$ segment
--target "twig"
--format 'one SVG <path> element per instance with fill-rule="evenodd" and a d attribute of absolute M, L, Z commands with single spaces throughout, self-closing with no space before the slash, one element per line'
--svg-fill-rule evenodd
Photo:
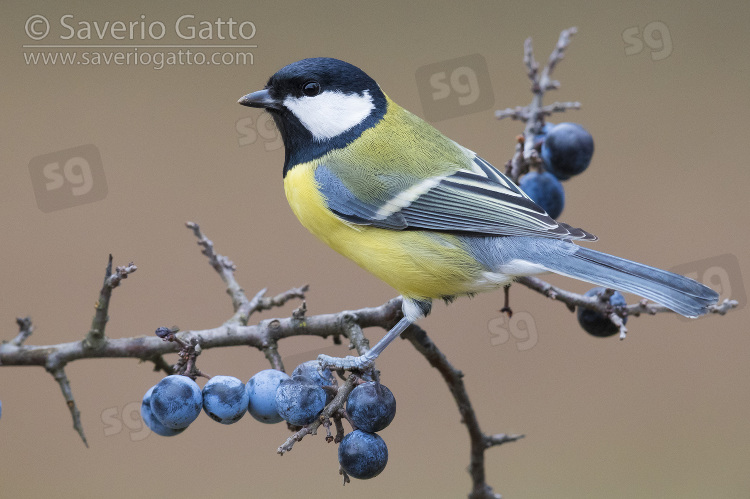
<path fill-rule="evenodd" d="M 307 425 L 292 435 L 277 449 L 277 453 L 281 455 L 292 450 L 295 443 L 301 441 L 305 436 L 309 434 L 313 435 L 317 434 L 317 430 L 325 421 L 329 419 L 342 408 L 343 408 L 349 395 L 357 384 L 357 376 L 350 375 L 345 384 L 338 388 L 337 394 L 331 402 L 327 405 L 319 416 L 314 422 Z"/>
<path fill-rule="evenodd" d="M 641 314 L 654 315 L 658 313 L 675 313 L 670 309 L 660 304 L 650 303 L 646 300 L 642 300 L 637 303 L 613 309 L 609 302 L 609 296 L 604 300 L 594 297 L 589 297 L 565 290 L 552 285 L 541 279 L 529 276 L 517 278 L 515 282 L 525 286 L 547 297 L 564 303 L 570 311 L 575 311 L 576 307 L 581 307 L 594 310 L 608 317 L 613 324 L 619 329 L 621 339 L 625 338 L 627 331 L 622 318 L 626 316 L 640 316 Z M 725 299 L 722 303 L 708 306 L 709 313 L 724 315 L 730 310 L 738 306 L 738 301 Z"/>
<path fill-rule="evenodd" d="M 502 438 L 496 435 L 490 436 L 483 434 L 463 381 L 463 373 L 452 366 L 445 356 L 428 336 L 425 331 L 417 326 L 413 325 L 401 335 L 406 339 L 426 358 L 430 365 L 438 370 L 445 381 L 455 400 L 464 423 L 469 433 L 471 447 L 469 471 L 473 484 L 469 499 L 496 499 L 500 498 L 486 482 L 484 459 L 484 453 L 487 448 L 507 442 L 515 441 L 523 437 L 523 435 L 506 435 Z"/>
<path fill-rule="evenodd" d="M 569 109 L 575 110 L 579 110 L 581 106 L 580 102 L 554 102 L 553 104 L 542 106 L 539 111 L 539 114 L 546 117 L 551 115 L 554 113 L 559 113 L 564 112 Z"/>
<path fill-rule="evenodd" d="M 80 413 L 78 409 L 70 387 L 70 383 L 62 366 L 47 369 L 52 375 L 59 385 L 71 414 L 73 421 L 73 425 L 86 447 L 88 448 L 87 440 L 85 436 L 80 417 Z"/>
<path fill-rule="evenodd" d="M 202 249 L 202 254 L 208 257 L 210 263 L 225 283 L 227 287 L 227 292 L 231 297 L 235 314 L 226 323 L 237 323 L 243 325 L 247 324 L 250 316 L 254 313 L 282 306 L 288 301 L 295 298 L 304 299 L 305 293 L 308 289 L 308 285 L 292 289 L 271 298 L 265 298 L 266 288 L 262 289 L 250 301 L 244 291 L 235 278 L 236 265 L 228 258 L 215 252 L 213 242 L 204 235 L 198 223 L 192 222 L 186 222 L 186 227 L 192 230 L 194 234 L 198 239 L 198 244 Z"/>
<path fill-rule="evenodd" d="M 262 350 L 266 358 L 269 362 L 272 368 L 284 372 L 286 372 L 281 356 L 278 350 L 278 344 L 274 341 L 270 341 Z"/>
<path fill-rule="evenodd" d="M 281 307 L 289 301 L 293 299 L 305 299 L 305 295 L 309 288 L 307 284 L 300 287 L 290 289 L 273 297 L 264 297 L 267 287 L 261 290 L 245 305 L 239 308 L 238 312 L 249 318 L 253 313 L 269 310 L 275 307 Z"/>
<path fill-rule="evenodd" d="M 339 444 L 342 440 L 345 435 L 345 431 L 344 427 L 342 423 L 342 417 L 347 414 L 346 411 L 339 411 L 339 415 L 336 417 L 334 417 L 334 422 L 336 429 L 336 435 L 334 438 L 334 443 Z"/>
<path fill-rule="evenodd" d="M 641 314 L 650 315 L 654 315 L 665 312 L 673 313 L 673 311 L 662 305 L 654 303 L 649 303 L 648 300 L 643 299 L 639 303 L 627 306 L 627 314 L 630 316 L 640 316 Z M 722 316 L 739 305 L 737 300 L 724 299 L 723 302 L 708 307 L 708 313 L 722 315 Z"/>
<path fill-rule="evenodd" d="M 236 312 L 249 301 L 244 291 L 235 279 L 234 272 L 236 268 L 235 264 L 228 258 L 215 252 L 213 242 L 206 237 L 202 232 L 198 224 L 190 221 L 186 223 L 186 227 L 192 230 L 198 240 L 197 243 L 202 249 L 202 254 L 208 257 L 210 264 L 216 271 L 227 286 L 227 292 L 232 299 L 233 307 L 234 311 Z"/>
<path fill-rule="evenodd" d="M 486 448 L 497 446 L 507 443 L 516 441 L 524 437 L 524 435 L 510 435 L 502 433 L 502 434 L 489 435 L 485 435 L 484 442 Z"/>
<path fill-rule="evenodd" d="M 736 308 L 738 305 L 738 301 L 736 300 L 725 299 L 722 303 L 714 305 L 708 306 L 709 313 L 721 315 L 725 315 L 729 311 Z"/>
<path fill-rule="evenodd" d="M 21 346 L 26 340 L 33 332 L 34 328 L 31 318 L 27 316 L 28 317 L 22 318 L 17 318 L 16 321 L 19 327 L 19 333 L 14 339 L 10 341 L 11 344 L 17 346 Z"/>
<path fill-rule="evenodd" d="M 540 78 L 539 79 L 539 85 L 543 91 L 546 90 L 559 88 L 559 82 L 549 79 L 554 70 L 558 62 L 564 58 L 564 53 L 570 42 L 570 38 L 577 33 L 577 27 L 572 27 L 562 31 L 560 35 L 556 46 L 550 56 L 547 64 L 543 70 Z"/>
<path fill-rule="evenodd" d="M 355 337 L 358 329 L 370 327 L 381 327 L 392 322 L 399 315 L 401 299 L 395 298 L 378 307 L 311 316 L 307 317 L 303 323 L 299 323 L 291 318 L 265 320 L 255 325 L 246 326 L 232 325 L 223 325 L 210 329 L 186 331 L 179 332 L 183 342 L 189 342 L 194 338 L 199 340 L 203 350 L 214 348 L 244 345 L 254 347 L 261 351 L 271 342 L 291 337 L 305 335 L 327 338 L 338 335 L 347 336 L 352 330 Z M 127 338 L 110 338 L 103 347 L 96 350 L 85 349 L 80 341 L 50 345 L 26 345 L 19 347 L 8 342 L 0 344 L 0 364 L 7 365 L 45 366 L 51 362 L 66 364 L 76 360 L 88 358 L 135 358 L 151 362 L 154 356 L 178 352 L 180 347 L 174 343 L 164 342 L 156 336 L 150 335 Z M 348 324 L 348 317 L 352 317 L 356 324 L 356 328 Z"/>
<path fill-rule="evenodd" d="M 523 147 L 517 146 L 509 167 L 506 172 L 514 182 L 518 182 L 519 177 L 527 172 L 530 167 L 541 167 L 541 160 L 535 146 L 536 136 L 541 133 L 545 117 L 558 112 L 563 112 L 569 109 L 580 109 L 580 102 L 558 102 L 547 106 L 543 106 L 543 98 L 546 91 L 559 88 L 559 82 L 551 79 L 551 75 L 559 62 L 564 57 L 564 53 L 570 42 L 570 38 L 578 31 L 573 27 L 561 32 L 555 48 L 552 52 L 547 63 L 539 74 L 539 63 L 534 58 L 532 42 L 531 37 L 524 42 L 524 55 L 523 59 L 531 85 L 533 95 L 531 103 L 526 106 L 496 111 L 495 115 L 497 119 L 510 118 L 526 122 L 523 138 Z"/>
<path fill-rule="evenodd" d="M 112 290 L 120 284 L 122 280 L 126 279 L 128 275 L 136 271 L 137 267 L 131 262 L 127 266 L 117 267 L 114 273 L 112 271 L 113 258 L 110 253 L 105 273 L 105 276 L 98 300 L 95 305 L 95 314 L 89 331 L 84 340 L 84 346 L 93 349 L 101 347 L 106 341 L 105 330 L 106 324 L 109 318 L 108 313 Z"/>
<path fill-rule="evenodd" d="M 180 345 L 179 358 L 176 364 L 172 368 L 173 373 L 189 377 L 195 381 L 196 377 L 204 377 L 209 379 L 212 377 L 198 369 L 196 365 L 196 360 L 202 351 L 199 340 L 195 337 L 191 338 L 189 342 L 185 342 L 176 337 L 176 332 L 171 332 L 166 328 L 157 328 L 156 335 L 164 341 L 174 342 Z"/>

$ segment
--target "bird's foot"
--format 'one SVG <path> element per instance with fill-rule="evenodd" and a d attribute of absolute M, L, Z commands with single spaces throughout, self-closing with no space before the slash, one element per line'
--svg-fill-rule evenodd
<path fill-rule="evenodd" d="M 375 358 L 371 358 L 366 355 L 358 356 L 347 356 L 342 358 L 329 356 L 324 354 L 320 354 L 317 359 L 320 364 L 322 369 L 328 368 L 332 370 L 363 371 L 370 369 L 374 363 Z"/>

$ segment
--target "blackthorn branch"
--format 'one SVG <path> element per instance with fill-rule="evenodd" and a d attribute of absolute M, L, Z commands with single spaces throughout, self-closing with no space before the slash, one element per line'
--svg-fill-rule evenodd
<path fill-rule="evenodd" d="M 520 120 L 526 123 L 524 134 L 519 138 L 514 156 L 506 165 L 506 173 L 516 184 L 521 175 L 527 172 L 530 166 L 538 166 L 541 162 L 538 151 L 535 147 L 535 138 L 541 131 L 544 124 L 544 118 L 555 112 L 563 112 L 569 109 L 580 109 L 580 102 L 557 102 L 549 106 L 543 106 L 543 97 L 547 90 L 559 88 L 559 81 L 549 79 L 557 64 L 563 57 L 573 35 L 577 33 L 577 28 L 573 27 L 561 32 L 558 42 L 541 74 L 538 73 L 539 63 L 534 59 L 531 37 L 524 42 L 524 61 L 531 84 L 533 96 L 531 103 L 524 107 L 509 108 L 495 113 L 497 120 L 509 117 L 515 120 Z"/>

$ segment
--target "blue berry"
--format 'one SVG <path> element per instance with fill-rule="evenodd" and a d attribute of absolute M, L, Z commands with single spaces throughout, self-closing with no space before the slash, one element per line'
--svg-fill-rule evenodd
<path fill-rule="evenodd" d="M 360 429 L 369 433 L 377 432 L 385 428 L 392 422 L 396 412 L 396 401 L 391 391 L 384 385 L 373 382 L 367 382 L 356 387 L 349 395 L 346 408 L 353 423 Z"/>
<path fill-rule="evenodd" d="M 341 468 L 352 477 L 360 479 L 371 479 L 381 473 L 387 464 L 388 456 L 387 446 L 381 437 L 376 434 L 355 430 L 344 437 L 339 446 L 338 457 Z"/>
<path fill-rule="evenodd" d="M 276 406 L 276 393 L 280 383 L 284 380 L 292 379 L 286 373 L 273 369 L 267 369 L 256 374 L 247 382 L 246 389 L 249 399 L 248 408 L 248 412 L 257 420 L 264 423 L 271 424 L 280 422 L 285 419 L 279 415 Z"/>
<path fill-rule="evenodd" d="M 558 218 L 562 212 L 564 207 L 565 197 L 563 186 L 555 176 L 548 172 L 539 173 L 532 171 L 522 177 L 519 186 L 529 197 L 550 215 L 554 219 Z"/>
<path fill-rule="evenodd" d="M 608 337 L 619 333 L 619 329 L 604 315 L 596 311 L 578 306 L 577 315 L 578 321 L 582 328 L 588 333 L 594 336 L 601 337 Z M 613 306 L 626 306 L 626 301 L 621 293 L 615 291 L 608 302 Z M 584 296 L 589 297 L 596 297 L 606 289 L 602 287 L 595 287 L 586 292 Z M 627 316 L 623 318 L 623 322 L 627 323 Z"/>
<path fill-rule="evenodd" d="M 159 435 L 164 436 L 173 436 L 182 433 L 185 429 L 173 429 L 165 426 L 153 416 L 151 405 L 151 398 L 155 387 L 151 387 L 146 393 L 143 398 L 141 408 L 141 416 L 144 423 L 150 430 Z"/>
<path fill-rule="evenodd" d="M 325 389 L 325 387 L 337 387 L 338 383 L 332 372 L 327 368 L 320 370 L 320 363 L 316 360 L 312 360 L 303 363 L 297 366 L 292 373 L 292 377 L 302 376 L 307 378 Z M 326 403 L 329 403 L 335 395 L 335 392 L 331 390 L 326 390 Z"/>
<path fill-rule="evenodd" d="M 151 399 L 151 407 L 154 417 L 167 427 L 174 429 L 184 429 L 197 418 L 201 411 L 202 405 L 202 397 L 200 388 L 192 379 L 181 375 L 171 375 L 162 379 L 154 388 Z"/>
<path fill-rule="evenodd" d="M 280 416 L 292 425 L 303 426 L 312 423 L 326 406 L 326 394 L 323 389 L 308 378 L 298 376 L 280 382 L 275 398 L 277 410 Z"/>
<path fill-rule="evenodd" d="M 216 421 L 225 424 L 231 424 L 240 420 L 244 415 L 247 410 L 249 396 L 246 390 L 245 384 L 240 380 L 231 376 L 214 376 L 207 382 L 202 391 L 203 404 L 203 408 L 207 415 Z"/>
<path fill-rule="evenodd" d="M 566 180 L 573 176 L 581 173 L 588 167 L 594 152 L 594 143 L 591 134 L 580 125 L 575 123 L 560 123 L 552 128 L 548 133 L 542 145 L 542 158 L 548 170 L 561 180 Z"/>

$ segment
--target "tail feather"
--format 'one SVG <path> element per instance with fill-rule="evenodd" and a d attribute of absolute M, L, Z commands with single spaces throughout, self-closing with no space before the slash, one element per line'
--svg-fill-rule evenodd
<path fill-rule="evenodd" d="M 717 292 L 689 278 L 635 262 L 578 246 L 578 250 L 567 258 L 556 258 L 542 264 L 552 272 L 610 288 L 635 294 L 659 303 L 682 315 L 692 318 L 703 315 L 708 312 L 708 307 L 717 303 L 719 296 Z"/>

